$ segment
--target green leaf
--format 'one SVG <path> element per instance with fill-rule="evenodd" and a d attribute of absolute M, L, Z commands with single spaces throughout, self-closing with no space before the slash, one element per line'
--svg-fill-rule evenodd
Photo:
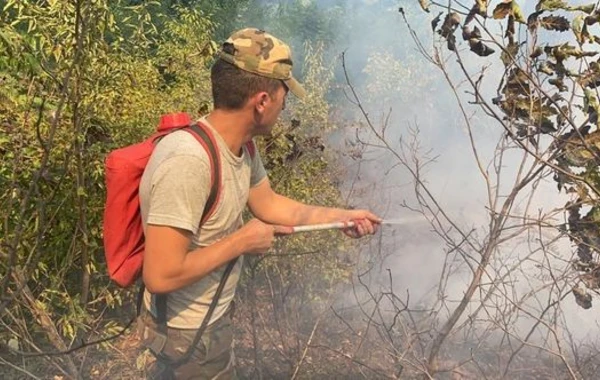
<path fill-rule="evenodd" d="M 600 112 L 600 105 L 595 95 L 595 92 L 587 88 L 584 88 L 584 112 L 588 113 L 594 112 L 597 116 Z"/>
<path fill-rule="evenodd" d="M 476 4 L 478 11 L 479 15 L 486 17 L 487 14 L 488 0 L 476 0 Z"/>
<path fill-rule="evenodd" d="M 6 12 L 9 8 L 13 7 L 16 2 L 16 0 L 9 0 L 5 5 L 3 8 L 3 12 Z"/>
<path fill-rule="evenodd" d="M 568 5 L 565 1 L 561 0 L 540 0 L 536 6 L 536 11 L 551 11 L 559 9 L 564 9 L 568 8 Z"/>
<path fill-rule="evenodd" d="M 571 27 L 574 34 L 578 43 L 583 44 L 585 41 L 584 33 L 584 29 L 585 29 L 585 33 L 587 33 L 587 29 L 585 24 L 584 21 L 584 17 L 581 15 L 577 15 L 573 20 L 571 24 Z"/>
<path fill-rule="evenodd" d="M 512 15 L 514 16 L 516 21 L 520 23 L 525 24 L 527 23 L 523 13 L 519 5 L 514 1 L 512 1 L 512 7 L 511 12 L 512 10 Z"/>
<path fill-rule="evenodd" d="M 572 11 L 581 11 L 590 14 L 592 14 L 596 8 L 596 5 L 592 3 L 592 4 L 583 5 L 575 6 L 569 6 L 565 9 Z"/>

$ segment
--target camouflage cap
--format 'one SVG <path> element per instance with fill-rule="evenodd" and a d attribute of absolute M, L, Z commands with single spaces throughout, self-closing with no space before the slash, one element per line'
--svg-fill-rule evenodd
<path fill-rule="evenodd" d="M 262 30 L 251 28 L 246 28 L 234 33 L 224 42 L 223 47 L 230 45 L 233 47 L 233 54 L 229 54 L 222 48 L 219 53 L 219 57 L 225 61 L 230 63 L 243 70 L 265 77 L 282 80 L 291 92 L 299 98 L 303 98 L 306 93 L 302 86 L 292 75 L 292 66 L 293 66 L 290 47 L 280 40 Z"/>

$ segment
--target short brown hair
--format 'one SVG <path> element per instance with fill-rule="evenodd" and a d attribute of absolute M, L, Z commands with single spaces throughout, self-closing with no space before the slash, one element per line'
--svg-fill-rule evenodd
<path fill-rule="evenodd" d="M 284 85 L 281 80 L 264 77 L 242 70 L 227 62 L 218 58 L 211 68 L 211 77 L 213 101 L 215 109 L 237 110 L 242 108 L 246 103 L 250 97 L 259 92 L 264 91 L 273 96 L 279 88 Z"/>

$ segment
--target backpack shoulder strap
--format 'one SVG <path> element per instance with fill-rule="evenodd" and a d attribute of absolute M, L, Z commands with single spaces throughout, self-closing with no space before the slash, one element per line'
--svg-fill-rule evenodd
<path fill-rule="evenodd" d="M 200 222 L 201 226 L 214 213 L 220 196 L 222 184 L 220 155 L 219 153 L 218 146 L 211 131 L 206 126 L 201 123 L 196 123 L 185 129 L 193 135 L 204 148 L 208 154 L 211 168 L 211 189 Z"/>
<path fill-rule="evenodd" d="M 253 140 L 251 140 L 246 143 L 246 147 L 250 156 L 251 159 L 255 159 L 254 158 L 256 154 L 256 146 Z"/>
<path fill-rule="evenodd" d="M 206 151 L 209 157 L 211 173 L 211 189 L 200 220 L 200 225 L 204 224 L 214 212 L 218 203 L 220 197 L 222 180 L 221 179 L 221 170 L 219 150 L 215 139 L 211 131 L 201 123 L 197 123 L 183 129 L 193 135 Z M 159 328 L 166 333 L 167 312 L 167 294 L 155 294 L 156 310 L 156 322 Z"/>

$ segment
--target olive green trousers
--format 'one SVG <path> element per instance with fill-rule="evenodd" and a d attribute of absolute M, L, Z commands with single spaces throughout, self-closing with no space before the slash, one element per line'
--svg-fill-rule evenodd
<path fill-rule="evenodd" d="M 146 378 L 153 380 L 223 380 L 236 379 L 234 362 L 232 318 L 233 310 L 233 304 L 220 319 L 207 327 L 188 361 L 174 368 L 168 362 L 155 358 L 160 352 L 171 360 L 176 360 L 184 355 L 193 342 L 198 329 L 178 329 L 167 327 L 166 335 L 160 331 L 152 315 L 143 307 L 138 322 L 138 330 L 143 345 L 153 353 L 154 358 L 147 363 L 145 368 Z"/>

